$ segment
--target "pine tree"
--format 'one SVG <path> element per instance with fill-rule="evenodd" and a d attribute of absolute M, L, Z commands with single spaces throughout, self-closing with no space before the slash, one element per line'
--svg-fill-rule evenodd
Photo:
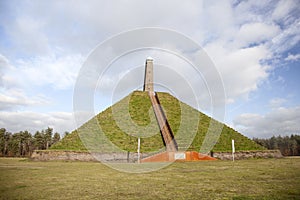
<path fill-rule="evenodd" d="M 52 142 L 52 144 L 54 144 L 60 140 L 60 134 L 56 132 L 53 137 Z"/>
<path fill-rule="evenodd" d="M 44 140 L 45 138 L 45 149 L 47 149 L 51 146 L 52 142 L 52 140 L 53 128 L 48 127 L 45 131 Z"/>

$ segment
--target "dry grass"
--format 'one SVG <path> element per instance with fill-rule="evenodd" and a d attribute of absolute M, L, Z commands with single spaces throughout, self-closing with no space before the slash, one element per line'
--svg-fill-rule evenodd
<path fill-rule="evenodd" d="M 149 173 L 133 174 L 125 173 L 114 170 L 100 163 L 94 162 L 32 162 L 24 159 L 0 158 L 0 199 L 300 199 L 300 158 L 269 159 L 247 160 L 237 161 L 233 163 L 229 161 L 211 161 L 178 163 L 174 163 L 168 167 L 158 171 Z"/>

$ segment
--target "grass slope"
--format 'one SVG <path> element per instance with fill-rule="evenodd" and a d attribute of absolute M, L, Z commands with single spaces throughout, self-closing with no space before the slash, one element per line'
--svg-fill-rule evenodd
<path fill-rule="evenodd" d="M 136 151 L 137 145 L 137 136 L 141 128 L 145 127 L 144 134 L 141 140 L 141 152 L 147 152 L 163 150 L 164 146 L 162 140 L 155 118 L 147 92 L 135 91 L 111 107 L 100 113 L 56 144 L 51 147 L 51 149 L 72 150 L 86 150 L 80 139 L 81 138 L 85 144 L 88 144 L 88 149 L 96 151 L 99 150 L 108 152 L 117 151 L 108 144 L 110 140 L 116 146 L 123 150 L 132 152 Z M 174 97 L 167 93 L 158 93 L 159 100 L 167 116 L 170 125 L 178 143 L 179 149 L 183 150 L 187 149 L 190 150 L 199 151 L 204 141 L 210 123 L 215 125 L 211 128 L 218 127 L 222 127 L 222 132 L 219 138 L 211 138 L 211 142 L 216 143 L 212 151 L 231 151 L 231 140 L 235 139 L 236 151 L 243 150 L 263 150 L 263 147 L 229 127 L 221 123 L 194 109 L 186 104 L 179 101 Z M 137 128 L 131 124 L 130 120 L 141 127 Z M 124 126 L 121 130 L 115 119 Z M 129 109 L 130 121 L 125 117 Z M 99 124 L 104 134 L 99 134 Z M 193 137 L 194 141 L 186 141 Z M 196 122 L 196 126 L 191 125 Z"/>

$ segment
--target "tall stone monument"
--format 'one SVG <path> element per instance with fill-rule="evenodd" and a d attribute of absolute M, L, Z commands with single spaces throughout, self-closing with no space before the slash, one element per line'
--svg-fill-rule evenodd
<path fill-rule="evenodd" d="M 145 73 L 144 84 L 143 91 L 153 92 L 154 91 L 153 82 L 153 59 L 150 57 L 149 56 L 146 60 L 145 69 Z"/>

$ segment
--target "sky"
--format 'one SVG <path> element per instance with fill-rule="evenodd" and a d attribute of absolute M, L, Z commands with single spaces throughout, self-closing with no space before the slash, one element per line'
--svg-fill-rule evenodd
<path fill-rule="evenodd" d="M 0 0 L 0 126 L 11 132 L 26 130 L 33 132 L 50 127 L 62 134 L 66 131 L 73 131 L 76 127 L 73 104 L 76 81 L 84 64 L 94 50 L 110 38 L 124 32 L 149 27 L 171 30 L 189 38 L 202 48 L 212 61 L 222 81 L 226 98 L 224 102 L 225 110 L 223 122 L 249 137 L 267 138 L 276 135 L 300 134 L 300 78 L 300 0 L 255 0 L 249 1 L 227 0 L 213 1 L 189 0 L 185 1 L 173 0 L 155 1 L 135 0 L 117 0 L 113 1 L 99 0 L 78 1 L 72 0 L 34 1 Z M 175 77 L 183 80 L 196 81 L 192 85 L 201 84 L 196 92 L 203 95 L 196 100 L 200 111 L 211 114 L 205 102 L 210 100 L 209 94 L 204 92 L 205 85 L 202 79 L 196 79 L 188 64 L 170 52 L 163 52 L 156 50 L 138 51 L 116 59 L 96 88 L 95 113 L 108 107 L 115 101 L 130 92 L 134 84 L 141 86 L 143 79 L 143 68 L 146 57 L 150 55 L 159 68 L 161 74 L 165 74 L 165 85 L 176 90 L 180 100 L 189 103 L 189 97 L 178 84 Z M 111 100 L 112 85 L 121 88 L 115 93 L 116 99 Z M 212 88 L 212 94 L 220 93 Z M 169 66 L 175 66 L 171 71 Z"/>

